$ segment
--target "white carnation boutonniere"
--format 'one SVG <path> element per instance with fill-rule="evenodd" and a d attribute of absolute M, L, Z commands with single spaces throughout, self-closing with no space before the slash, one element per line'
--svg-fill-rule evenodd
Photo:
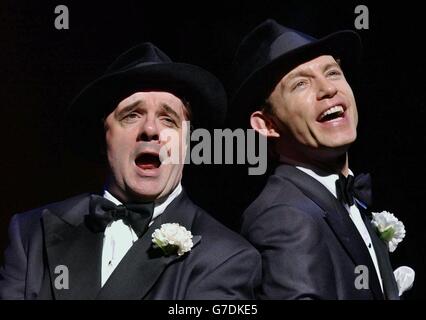
<path fill-rule="evenodd" d="M 192 236 L 191 232 L 184 227 L 176 223 L 166 223 L 161 225 L 160 229 L 155 230 L 152 235 L 152 241 L 155 247 L 159 248 L 163 251 L 165 255 L 169 255 L 177 253 L 178 256 L 181 256 L 185 253 L 190 251 L 193 246 Z"/>
<path fill-rule="evenodd" d="M 372 223 L 375 227 L 379 236 L 387 245 L 390 252 L 394 252 L 398 245 L 403 239 L 405 236 L 406 231 L 403 223 L 396 218 L 392 213 L 385 211 L 380 212 L 372 212 Z"/>

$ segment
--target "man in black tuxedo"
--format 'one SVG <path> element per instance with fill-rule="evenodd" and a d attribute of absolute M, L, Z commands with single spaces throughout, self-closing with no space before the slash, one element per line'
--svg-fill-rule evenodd
<path fill-rule="evenodd" d="M 260 255 L 245 239 L 220 224 L 190 200 L 181 186 L 182 171 L 187 147 L 185 139 L 189 129 L 188 120 L 193 126 L 213 127 L 223 120 L 226 107 L 226 98 L 223 87 L 213 75 L 194 65 L 172 62 L 169 57 L 152 44 L 144 43 L 122 54 L 109 68 L 104 75 L 86 87 L 74 101 L 68 114 L 67 138 L 73 149 L 91 157 L 106 156 L 110 174 L 102 194 L 85 194 L 14 216 L 10 225 L 10 243 L 5 253 L 5 264 L 0 270 L 0 299 L 253 299 L 255 287 L 260 283 Z M 153 239 L 154 235 L 162 232 L 164 236 Z"/>
<path fill-rule="evenodd" d="M 368 189 L 369 175 L 364 175 L 354 178 L 348 164 L 348 148 L 355 141 L 358 118 L 355 98 L 342 70 L 348 71 L 350 67 L 356 65 L 361 46 L 359 36 L 351 31 L 337 32 L 319 40 L 295 30 L 283 26 L 272 20 L 267 20 L 257 27 L 243 39 L 235 58 L 234 67 L 234 95 L 231 103 L 233 119 L 239 122 L 244 121 L 272 142 L 270 146 L 279 163 L 260 195 L 244 212 L 242 224 L 242 234 L 260 251 L 263 261 L 263 279 L 259 297 L 263 299 L 398 299 L 397 285 L 391 267 L 386 245 L 377 235 L 371 224 L 368 210 L 371 203 L 371 193 Z"/>

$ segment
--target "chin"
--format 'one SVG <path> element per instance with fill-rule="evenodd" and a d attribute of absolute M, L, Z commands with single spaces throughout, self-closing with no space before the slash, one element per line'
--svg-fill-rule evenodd
<path fill-rule="evenodd" d="M 325 151 L 331 155 L 335 156 L 339 156 L 345 154 L 349 149 L 351 145 L 351 143 L 345 143 L 347 144 L 340 143 L 339 144 L 325 145 L 323 145 L 320 149 L 324 150 Z"/>
<path fill-rule="evenodd" d="M 319 148 L 325 150 L 333 151 L 333 153 L 342 154 L 346 152 L 350 147 L 356 139 L 356 135 L 350 136 L 344 136 L 338 135 L 340 136 L 328 137 L 322 141 L 319 141 Z"/>
<path fill-rule="evenodd" d="M 348 148 L 351 144 L 355 142 L 357 136 L 355 131 L 343 134 L 341 133 L 327 137 L 325 137 L 323 145 L 326 146 L 330 148 Z"/>
<path fill-rule="evenodd" d="M 344 149 L 348 149 L 355 140 L 353 139 L 349 139 L 347 140 L 337 141 L 334 143 L 328 145 L 329 148 Z"/>
<path fill-rule="evenodd" d="M 161 191 L 159 187 L 157 186 L 153 186 L 148 184 L 144 184 L 143 187 L 139 186 L 131 187 L 128 188 L 130 194 L 131 193 L 132 194 L 132 198 L 137 199 L 141 199 L 151 201 L 157 199 Z"/>

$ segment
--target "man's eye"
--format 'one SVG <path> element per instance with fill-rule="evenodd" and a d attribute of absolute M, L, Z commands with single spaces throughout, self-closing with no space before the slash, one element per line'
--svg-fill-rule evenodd
<path fill-rule="evenodd" d="M 162 120 L 167 126 L 176 126 L 176 122 L 173 118 L 169 117 L 163 117 Z"/>
<path fill-rule="evenodd" d="M 131 113 L 130 113 L 126 115 L 122 118 L 122 120 L 127 121 L 129 121 L 137 119 L 139 117 L 138 113 L 134 112 L 133 112 Z"/>
<path fill-rule="evenodd" d="M 327 75 L 328 76 L 334 77 L 339 76 L 342 74 L 341 71 L 337 70 L 332 70 L 328 72 Z"/>
<path fill-rule="evenodd" d="M 305 80 L 301 80 L 301 81 L 296 82 L 293 87 L 293 90 L 296 89 L 305 87 L 307 83 L 306 82 Z"/>

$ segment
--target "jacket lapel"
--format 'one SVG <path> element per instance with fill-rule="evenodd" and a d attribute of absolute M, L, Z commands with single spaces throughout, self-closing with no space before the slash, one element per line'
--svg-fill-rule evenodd
<path fill-rule="evenodd" d="M 367 213 L 365 209 L 361 208 L 360 207 L 360 211 L 364 219 L 364 222 L 370 235 L 376 255 L 381 274 L 386 299 L 393 300 L 400 300 L 399 296 L 397 284 L 394 276 L 393 271 L 391 264 L 387 246 L 378 236 L 375 231 L 372 225 Z"/>
<path fill-rule="evenodd" d="M 195 210 L 192 203 L 187 197 L 184 191 L 182 192 L 153 223 L 145 234 L 140 237 L 130 249 L 119 264 L 101 290 L 95 299 L 143 299 L 159 279 L 164 270 L 170 265 L 176 261 L 184 259 L 191 253 L 187 253 L 182 256 L 174 255 L 167 256 L 163 255 L 160 249 L 153 249 L 151 234 L 164 223 L 178 223 L 190 231 L 195 217 Z M 200 241 L 201 236 L 194 236 L 193 241 L 194 245 L 192 251 Z"/>
<path fill-rule="evenodd" d="M 296 185 L 304 194 L 318 205 L 324 212 L 324 216 L 328 224 L 347 253 L 355 265 L 366 265 L 369 271 L 370 287 L 376 299 L 383 299 L 383 295 L 375 268 L 370 255 L 361 236 L 349 216 L 349 214 L 343 205 L 319 182 L 295 167 L 290 165 L 281 165 L 276 169 L 276 174 Z"/>
<path fill-rule="evenodd" d="M 50 283 L 55 299 L 94 299 L 100 288 L 100 279 L 101 257 L 103 237 L 103 233 L 93 233 L 87 229 L 84 223 L 84 215 L 88 214 L 88 210 L 89 196 L 68 202 L 66 206 L 54 207 L 44 211 L 42 217 L 45 236 L 45 245 L 51 282 Z M 68 289 L 57 284 L 67 284 L 60 279 L 68 276 Z"/>

